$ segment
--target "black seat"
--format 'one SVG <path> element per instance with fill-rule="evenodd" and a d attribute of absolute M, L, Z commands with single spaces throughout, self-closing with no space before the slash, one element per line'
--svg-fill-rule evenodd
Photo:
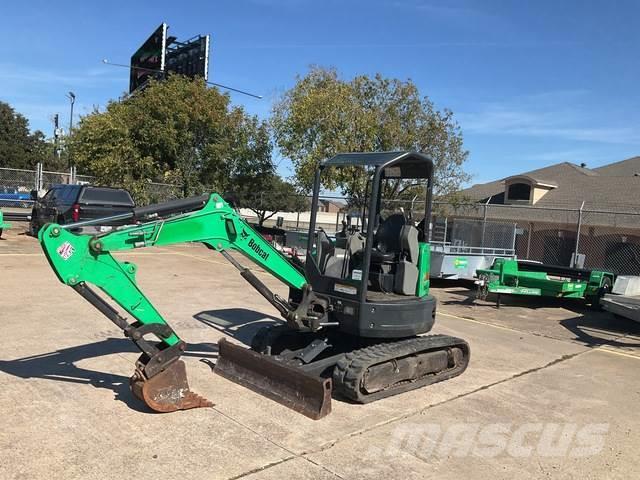
<path fill-rule="evenodd" d="M 378 264 L 381 263 L 394 261 L 397 254 L 396 252 L 382 252 L 377 249 L 372 249 L 371 256 L 371 262 Z"/>
<path fill-rule="evenodd" d="M 400 241 L 400 233 L 402 229 L 406 224 L 406 217 L 401 213 L 397 213 L 391 215 L 382 221 L 374 237 L 374 246 L 371 258 L 373 263 L 384 263 L 394 261 L 400 252 L 401 248 Z"/>
<path fill-rule="evenodd" d="M 319 270 L 324 274 L 329 258 L 333 256 L 335 251 L 335 248 L 324 230 L 319 230 L 317 233 L 317 261 Z"/>

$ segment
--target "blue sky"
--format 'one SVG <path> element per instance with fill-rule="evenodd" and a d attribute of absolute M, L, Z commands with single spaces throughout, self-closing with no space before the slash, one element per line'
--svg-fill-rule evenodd
<path fill-rule="evenodd" d="M 183 39 L 202 32 L 212 34 L 211 80 L 265 95 L 263 101 L 233 94 L 232 99 L 251 112 L 266 118 L 274 99 L 294 83 L 296 74 L 304 74 L 310 64 L 335 66 L 344 77 L 365 73 L 413 80 L 439 107 L 452 109 L 463 130 L 466 148 L 471 152 L 467 167 L 475 184 L 562 161 L 584 162 L 592 167 L 640 154 L 640 28 L 640 1 L 604 1 L 442 1 L 428 0 L 352 1 L 312 0 L 160 1 L 33 1 L 3 3 L 0 36 L 0 99 L 10 103 L 29 118 L 32 127 L 51 135 L 53 114 L 58 112 L 67 123 L 69 108 L 64 94 L 71 89 L 77 94 L 76 111 L 82 115 L 116 97 L 128 88 L 128 70 L 101 64 L 102 59 L 128 64 L 130 55 L 163 20 L 170 25 L 169 33 Z M 281 174 L 289 174 L 287 160 L 279 160 Z"/>

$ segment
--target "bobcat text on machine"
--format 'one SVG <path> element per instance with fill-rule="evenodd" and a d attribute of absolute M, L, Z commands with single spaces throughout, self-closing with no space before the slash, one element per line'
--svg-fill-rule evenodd
<path fill-rule="evenodd" d="M 223 255 L 260 294 L 278 310 L 287 323 L 259 330 L 250 350 L 221 339 L 215 372 L 317 420 L 330 412 L 332 392 L 356 402 L 365 403 L 441 381 L 463 373 L 469 362 L 469 346 L 464 340 L 444 335 L 421 336 L 433 328 L 437 301 L 429 292 L 429 269 L 428 220 L 417 224 L 402 211 L 386 210 L 382 200 L 383 192 L 398 191 L 398 185 L 422 185 L 426 218 L 430 219 L 434 164 L 428 157 L 412 151 L 340 154 L 322 163 L 316 173 L 310 219 L 306 263 L 295 266 L 252 229 L 238 213 L 217 194 L 152 205 L 120 215 L 135 224 L 92 236 L 73 234 L 70 230 L 88 223 L 99 224 L 100 219 L 66 225 L 48 224 L 39 233 L 39 240 L 49 262 L 61 282 L 70 286 L 116 324 L 142 351 L 130 382 L 133 393 L 154 411 L 165 412 L 212 405 L 189 389 L 184 362 L 179 359 L 187 347 L 138 287 L 135 264 L 117 260 L 111 255 L 119 251 L 187 242 L 200 242 Z M 336 169 L 361 169 L 369 175 L 361 231 L 351 230 L 333 243 L 321 228 L 316 228 L 319 193 L 324 175 L 336 175 Z M 233 249 L 290 287 L 288 298 L 276 295 L 232 254 Z M 107 300 L 111 299 L 133 319 L 128 320 Z"/>

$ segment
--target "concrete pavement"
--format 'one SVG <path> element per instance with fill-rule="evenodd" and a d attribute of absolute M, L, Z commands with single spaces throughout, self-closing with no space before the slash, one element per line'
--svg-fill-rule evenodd
<path fill-rule="evenodd" d="M 138 353 L 116 328 L 74 292 L 57 281 L 34 240 L 13 229 L 0 242 L 0 269 L 3 278 L 0 305 L 3 342 L 0 348 L 0 407 L 5 414 L 5 426 L 0 432 L 0 479 L 103 479 L 118 478 L 147 479 L 186 477 L 207 479 L 336 478 L 632 478 L 640 474 L 636 452 L 640 443 L 640 416 L 635 412 L 640 396 L 640 341 L 637 325 L 587 310 L 575 303 L 526 305 L 507 300 L 499 311 L 489 302 L 471 302 L 468 290 L 450 283 L 432 289 L 440 303 L 436 331 L 466 338 L 473 353 L 469 370 L 453 380 L 364 406 L 334 400 L 332 415 L 315 422 L 211 373 L 217 354 L 216 343 L 223 335 L 245 344 L 262 324 L 277 321 L 274 310 L 217 254 L 198 246 L 140 250 L 121 256 L 139 265 L 139 284 L 190 347 L 185 357 L 192 389 L 214 401 L 215 407 L 163 415 L 148 412 L 130 394 L 127 381 Z M 284 288 L 268 275 L 257 273 L 269 286 L 285 294 Z"/>

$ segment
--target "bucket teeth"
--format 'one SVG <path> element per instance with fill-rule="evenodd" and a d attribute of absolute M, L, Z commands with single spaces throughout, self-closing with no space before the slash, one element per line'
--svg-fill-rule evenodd
<path fill-rule="evenodd" d="M 191 391 L 188 384 L 185 365 L 182 360 L 177 360 L 171 364 L 164 370 L 147 380 L 143 374 L 138 368 L 130 379 L 130 386 L 133 394 L 154 411 L 164 413 L 203 407 L 210 407 L 214 405 L 205 398 Z"/>

